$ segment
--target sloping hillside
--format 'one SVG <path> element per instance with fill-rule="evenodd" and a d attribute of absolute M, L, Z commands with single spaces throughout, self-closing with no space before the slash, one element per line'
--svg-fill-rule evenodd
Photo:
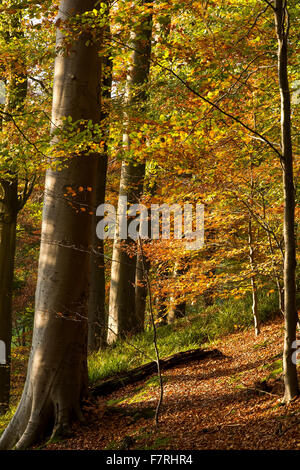
<path fill-rule="evenodd" d="M 69 439 L 49 444 L 46 449 L 300 449 L 300 403 L 299 398 L 287 406 L 280 405 L 283 389 L 281 377 L 282 325 L 281 318 L 263 325 L 261 335 L 256 339 L 252 330 L 240 332 L 226 336 L 210 345 L 217 348 L 227 357 L 223 358 L 206 359 L 179 366 L 164 372 L 164 399 L 158 428 L 154 426 L 153 417 L 159 394 L 158 380 L 155 374 L 148 380 L 127 386 L 112 394 L 87 404 L 85 410 L 87 424 L 74 427 L 72 435 Z"/>

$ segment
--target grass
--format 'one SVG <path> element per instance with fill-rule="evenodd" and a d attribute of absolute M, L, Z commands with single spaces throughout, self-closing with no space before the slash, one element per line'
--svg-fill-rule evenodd
<path fill-rule="evenodd" d="M 206 346 L 213 341 L 227 334 L 246 328 L 254 327 L 251 312 L 251 296 L 245 296 L 240 299 L 216 301 L 214 305 L 205 308 L 197 305 L 190 309 L 186 317 L 177 321 L 172 325 L 157 326 L 158 347 L 161 359 L 179 352 Z M 155 353 L 153 343 L 153 331 L 148 331 L 125 340 L 120 340 L 106 349 L 89 356 L 88 360 L 90 384 L 94 384 L 111 376 L 122 373 L 155 359 Z M 262 294 L 259 299 L 259 308 L 261 321 L 264 322 L 272 317 L 273 313 L 277 308 L 277 302 L 276 295 L 267 297 Z"/>
<path fill-rule="evenodd" d="M 0 437 L 8 425 L 16 411 L 17 405 L 13 406 L 11 406 L 7 412 L 3 415 L 0 415 Z"/>
<path fill-rule="evenodd" d="M 117 341 L 115 345 L 97 353 L 90 355 L 88 359 L 89 373 L 90 382 L 93 384 L 110 376 L 126 371 L 155 359 L 155 352 L 153 342 L 153 335 L 152 331 L 147 331 L 143 333 L 122 341 Z M 158 347 L 162 358 L 178 352 L 201 347 L 207 339 L 205 332 L 202 327 L 203 320 L 199 317 L 195 318 L 188 317 L 177 322 L 173 325 L 160 326 L 157 328 L 158 338 Z"/>
<path fill-rule="evenodd" d="M 269 374 L 267 375 L 266 380 L 267 381 L 271 379 L 276 379 L 281 376 L 283 372 L 282 359 L 279 359 L 265 366 L 265 368 L 269 370 Z"/>

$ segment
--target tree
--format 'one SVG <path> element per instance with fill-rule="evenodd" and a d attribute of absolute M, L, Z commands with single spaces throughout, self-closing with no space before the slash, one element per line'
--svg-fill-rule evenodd
<path fill-rule="evenodd" d="M 8 410 L 10 392 L 10 376 L 12 324 L 12 301 L 15 251 L 16 245 L 16 235 L 17 215 L 28 199 L 32 191 L 35 178 L 27 179 L 22 188 L 18 180 L 18 165 L 14 162 L 14 155 L 10 155 L 1 162 L 0 175 L 0 338 L 6 345 L 6 364 L 0 364 L 0 414 Z M 23 60 L 17 63 L 16 58 L 10 65 L 6 80 L 6 101 L 2 121 L 2 130 L 6 127 L 13 126 L 12 114 L 22 112 L 27 93 L 27 74 Z M 18 11 L 8 17 L 4 40 L 8 44 L 14 40 L 24 36 L 21 27 L 22 12 Z M 1 172 L 5 175 L 1 178 Z"/>
<path fill-rule="evenodd" d="M 136 243 L 131 239 L 122 240 L 121 235 L 117 225 L 112 258 L 108 327 L 108 333 L 107 340 L 109 344 L 114 342 L 118 336 L 123 336 L 129 333 L 137 332 L 141 323 L 136 319 L 135 298 L 136 256 Z M 129 152 L 131 147 L 130 142 L 130 127 L 132 114 L 140 112 L 144 107 L 147 96 L 145 86 L 148 80 L 150 64 L 152 25 L 152 3 L 148 0 L 143 0 L 142 5 L 145 9 L 141 13 L 137 23 L 131 34 L 130 48 L 132 49 L 132 62 L 127 79 L 127 92 L 123 142 L 125 151 Z M 123 205 L 122 197 L 127 196 L 128 204 L 138 204 L 142 192 L 145 169 L 145 163 L 132 160 L 129 157 L 129 161 L 125 160 L 122 163 L 120 182 L 118 214 L 127 210 Z"/>
<path fill-rule="evenodd" d="M 285 388 L 284 400 L 288 402 L 299 394 L 298 380 L 297 375 L 297 367 L 292 358 L 295 347 L 297 322 L 296 295 L 296 284 L 295 280 L 296 262 L 295 223 L 295 193 L 293 173 L 293 155 L 291 129 L 291 103 L 288 72 L 288 59 L 289 21 L 289 14 L 287 6 L 287 1 L 281 0 L 275 0 L 274 4 L 275 24 L 278 43 L 278 76 L 281 100 L 281 142 L 282 158 L 284 205 L 284 225 L 283 229 L 284 235 L 284 316 L 285 320 L 284 341 L 283 364 Z"/>
<path fill-rule="evenodd" d="M 97 351 L 106 344 L 106 315 L 105 302 L 106 298 L 105 293 L 105 272 L 104 239 L 98 239 L 96 232 L 96 210 L 93 216 L 93 237 L 94 237 L 91 261 L 90 285 L 88 331 L 88 347 L 89 351 Z M 109 56 L 110 49 L 109 48 L 111 36 L 109 25 L 104 26 L 103 35 L 103 49 L 101 53 L 101 89 L 102 93 L 101 100 L 101 124 L 103 143 L 103 152 L 100 164 L 98 166 L 98 170 L 96 192 L 96 207 L 104 203 L 105 199 L 108 156 L 108 146 L 109 128 L 110 106 L 113 64 Z"/>
<path fill-rule="evenodd" d="M 17 449 L 27 448 L 53 426 L 53 435 L 62 434 L 68 429 L 71 419 L 75 417 L 81 419 L 80 401 L 87 391 L 87 306 L 88 300 L 90 249 L 92 241 L 92 219 L 89 213 L 95 202 L 95 192 L 98 158 L 91 143 L 87 144 L 82 151 L 73 147 L 71 156 L 58 156 L 55 150 L 74 122 L 79 124 L 79 131 L 100 120 L 99 98 L 100 62 L 98 52 L 98 37 L 85 20 L 92 16 L 97 3 L 93 0 L 61 0 L 57 22 L 57 54 L 55 62 L 52 113 L 52 138 L 53 165 L 47 171 L 46 175 L 42 230 L 32 347 L 24 390 L 16 412 L 0 441 L 0 449 L 9 449 L 16 445 Z"/>

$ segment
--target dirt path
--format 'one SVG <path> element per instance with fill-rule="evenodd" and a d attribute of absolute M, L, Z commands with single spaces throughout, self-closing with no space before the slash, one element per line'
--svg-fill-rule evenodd
<path fill-rule="evenodd" d="M 252 331 L 239 332 L 214 343 L 212 347 L 216 347 L 227 357 L 222 359 L 210 359 L 194 362 L 186 366 L 182 365 L 165 372 L 164 400 L 159 428 L 155 429 L 152 416 L 158 399 L 159 392 L 155 376 L 144 382 L 127 387 L 86 406 L 87 425 L 74 427 L 74 435 L 70 439 L 49 445 L 46 449 L 185 449 L 300 449 L 300 398 L 287 406 L 280 405 L 283 390 L 280 375 L 282 343 L 282 323 L 280 319 L 263 326 L 261 336 L 256 339 Z M 261 382 L 267 377 L 267 385 Z M 260 393 L 257 388 L 263 389 Z"/>

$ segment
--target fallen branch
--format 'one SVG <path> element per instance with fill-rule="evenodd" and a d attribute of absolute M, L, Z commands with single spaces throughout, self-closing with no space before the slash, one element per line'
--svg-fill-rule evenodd
<path fill-rule="evenodd" d="M 129 384 L 133 384 L 150 376 L 157 371 L 157 361 L 153 361 L 143 365 L 115 377 L 103 381 L 91 388 L 91 394 L 96 397 L 99 396 L 105 396 Z M 192 361 L 210 358 L 224 358 L 225 356 L 218 349 L 206 350 L 201 349 L 203 348 L 195 349 L 177 353 L 164 359 L 160 359 L 160 366 L 161 370 L 166 370 L 182 364 L 188 363 Z"/>

